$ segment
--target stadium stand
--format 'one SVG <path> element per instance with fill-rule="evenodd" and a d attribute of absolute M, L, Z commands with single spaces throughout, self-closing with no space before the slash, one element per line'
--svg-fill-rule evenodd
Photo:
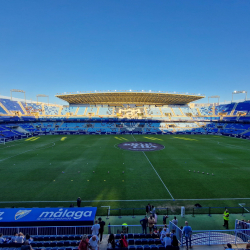
<path fill-rule="evenodd" d="M 209 104 L 181 105 L 163 105 L 159 107 L 152 105 L 139 106 L 133 105 L 123 105 L 115 107 L 109 106 L 103 106 L 75 107 L 49 104 L 40 102 L 36 103 L 21 101 L 15 101 L 5 98 L 0 98 L 0 112 L 1 138 L 11 138 L 27 134 L 38 133 L 61 133 L 65 132 L 90 133 L 188 133 L 219 133 L 227 135 L 246 137 L 249 136 L 250 108 L 250 101 L 218 105 Z"/>

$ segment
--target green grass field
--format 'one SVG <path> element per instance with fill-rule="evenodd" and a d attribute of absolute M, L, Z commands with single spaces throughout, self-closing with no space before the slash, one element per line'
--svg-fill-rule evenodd
<path fill-rule="evenodd" d="M 0 145 L 0 207 L 7 207 L 15 206 L 22 207 L 67 206 L 79 196 L 85 201 L 82 205 L 99 207 L 106 206 L 113 208 L 144 207 L 149 202 L 159 207 L 168 207 L 172 209 L 181 205 L 190 206 L 198 202 L 205 206 L 238 206 L 239 201 L 250 205 L 248 201 L 250 186 L 249 178 L 250 174 L 250 141 L 240 139 L 208 135 L 133 135 L 86 135 L 82 136 L 72 135 L 63 136 L 41 136 L 26 140 L 15 141 L 4 145 Z M 162 144 L 166 147 L 162 151 L 146 152 L 137 152 L 118 149 L 115 145 L 124 142 L 131 142 L 135 140 Z M 215 198 L 229 198 L 226 200 L 209 200 Z M 188 200 L 190 199 L 207 199 L 202 201 Z M 232 198 L 242 198 L 242 200 L 236 200 Z M 161 182 L 160 177 L 165 185 Z"/>

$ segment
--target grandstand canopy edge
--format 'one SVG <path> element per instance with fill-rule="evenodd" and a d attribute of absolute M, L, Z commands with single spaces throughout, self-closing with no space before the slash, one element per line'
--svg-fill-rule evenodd
<path fill-rule="evenodd" d="M 69 94 L 57 95 L 55 96 L 67 102 L 72 106 L 78 106 L 99 105 L 120 106 L 124 104 L 147 105 L 183 105 L 192 102 L 196 101 L 205 97 L 206 96 L 200 95 L 183 94 L 161 93 L 153 93 L 131 92 L 116 92 L 112 93 L 91 93 Z"/>

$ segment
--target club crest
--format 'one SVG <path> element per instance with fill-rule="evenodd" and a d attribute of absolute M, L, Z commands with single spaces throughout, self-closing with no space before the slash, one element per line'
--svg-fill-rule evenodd
<path fill-rule="evenodd" d="M 15 220 L 18 220 L 29 214 L 32 210 L 19 210 L 15 215 Z"/>

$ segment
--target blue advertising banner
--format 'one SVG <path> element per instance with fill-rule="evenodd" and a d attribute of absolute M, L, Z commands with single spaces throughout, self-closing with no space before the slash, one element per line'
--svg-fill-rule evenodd
<path fill-rule="evenodd" d="M 0 226 L 38 226 L 42 225 L 45 226 L 70 225 L 74 226 L 75 225 L 93 225 L 97 209 L 96 207 L 78 207 L 76 208 L 22 208 L 24 209 L 12 208 L 0 209 Z"/>

